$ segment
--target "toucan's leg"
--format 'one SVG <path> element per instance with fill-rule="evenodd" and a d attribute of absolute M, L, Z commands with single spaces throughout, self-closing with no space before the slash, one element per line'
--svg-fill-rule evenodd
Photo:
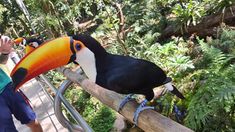
<path fill-rule="evenodd" d="M 119 106 L 118 111 L 119 113 L 120 111 L 123 107 L 128 101 L 133 100 L 132 96 L 135 94 L 128 94 L 122 101 Z"/>
<path fill-rule="evenodd" d="M 140 112 L 144 111 L 142 110 L 150 109 L 154 109 L 154 107 L 146 106 L 146 105 L 148 101 L 146 98 L 145 100 L 141 102 L 141 103 L 136 110 L 134 114 L 134 119 L 133 120 L 135 125 L 137 125 L 138 121 L 138 119 Z"/>

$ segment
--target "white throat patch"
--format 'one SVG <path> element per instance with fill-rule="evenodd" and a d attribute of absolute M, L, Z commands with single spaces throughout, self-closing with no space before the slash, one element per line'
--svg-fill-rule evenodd
<path fill-rule="evenodd" d="M 81 51 L 76 52 L 76 60 L 75 60 L 82 68 L 87 76 L 91 81 L 96 82 L 97 70 L 96 68 L 95 57 L 94 53 L 87 48 L 85 47 L 80 50 Z"/>

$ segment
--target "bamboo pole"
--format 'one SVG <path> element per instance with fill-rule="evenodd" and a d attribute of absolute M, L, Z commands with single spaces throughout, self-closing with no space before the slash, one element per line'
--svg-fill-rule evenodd
<path fill-rule="evenodd" d="M 81 87 L 93 96 L 100 100 L 101 102 L 110 107 L 116 111 L 118 110 L 119 105 L 123 98 L 123 96 L 112 91 L 103 88 L 99 86 L 92 82 L 84 76 L 83 76 L 78 73 L 74 72 L 67 68 L 62 67 L 58 69 L 58 70 L 63 73 L 66 77 L 75 83 L 77 83 L 81 85 Z M 151 110 L 146 110 L 142 112 L 141 111 L 138 121 L 138 127 L 147 132 L 193 132 L 190 129 L 160 114 L 155 111 Z M 138 106 L 137 102 L 135 101 L 129 101 L 123 108 L 120 112 L 120 114 L 133 123 L 133 119 L 134 113 Z"/>

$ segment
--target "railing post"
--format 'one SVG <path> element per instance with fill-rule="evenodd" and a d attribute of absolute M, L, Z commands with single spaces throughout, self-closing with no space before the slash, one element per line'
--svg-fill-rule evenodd
<path fill-rule="evenodd" d="M 44 82 L 44 83 L 48 85 L 49 87 L 56 95 L 54 99 L 53 98 L 49 98 L 53 101 L 54 105 L 54 108 L 55 114 L 58 120 L 61 124 L 63 126 L 69 130 L 73 132 L 75 131 L 84 132 L 91 132 L 93 131 L 90 127 L 82 117 L 76 110 L 63 96 L 64 93 L 67 89 L 72 83 L 73 82 L 69 80 L 65 80 L 58 89 L 53 85 L 50 82 L 45 75 L 40 75 L 40 77 Z M 74 124 L 69 121 L 64 115 L 62 112 L 62 103 L 63 103 L 65 107 L 74 119 L 78 124 Z M 44 90 L 48 95 L 49 96 L 50 96 L 49 93 L 48 94 L 46 90 Z M 39 78 L 38 81 L 40 81 L 41 82 Z"/>
<path fill-rule="evenodd" d="M 58 119 L 63 126 L 74 130 L 77 131 L 93 132 L 92 131 L 92 129 L 90 127 L 78 112 L 73 107 L 63 96 L 63 95 L 65 91 L 72 83 L 73 82 L 69 80 L 65 80 L 61 85 L 59 88 L 55 97 L 54 104 L 55 114 Z M 79 125 L 75 124 L 72 123 L 65 118 L 62 112 L 62 101 L 66 109 L 68 109 L 68 110 Z"/>

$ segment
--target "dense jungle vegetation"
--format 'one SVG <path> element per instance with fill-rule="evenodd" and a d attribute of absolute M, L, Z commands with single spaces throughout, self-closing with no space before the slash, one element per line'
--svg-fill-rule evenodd
<path fill-rule="evenodd" d="M 68 35 L 87 32 L 94 37 L 110 52 L 116 54 L 127 55 L 148 60 L 153 62 L 165 70 L 167 74 L 174 79 L 174 84 L 186 95 L 186 100 L 181 101 L 170 94 L 166 94 L 156 101 L 156 106 L 160 113 L 198 132 L 204 131 L 208 132 L 215 131 L 221 132 L 222 131 L 231 132 L 235 131 L 235 24 L 235 0 L 119 0 L 115 1 L 109 0 L 25 0 L 23 1 L 28 11 L 24 13 L 22 9 L 15 0 L 0 0 L 0 30 L 1 34 L 6 34 L 14 38 L 21 36 L 28 37 L 35 36 L 43 40 L 47 40 L 64 35 Z M 76 108 L 94 130 L 98 132 L 111 131 L 115 118 L 115 112 L 110 109 L 88 94 L 81 89 L 75 88 L 71 88 L 66 94 L 67 98 Z M 56 86 L 60 84 L 64 78 L 61 74 L 51 70 L 47 75 Z"/>

